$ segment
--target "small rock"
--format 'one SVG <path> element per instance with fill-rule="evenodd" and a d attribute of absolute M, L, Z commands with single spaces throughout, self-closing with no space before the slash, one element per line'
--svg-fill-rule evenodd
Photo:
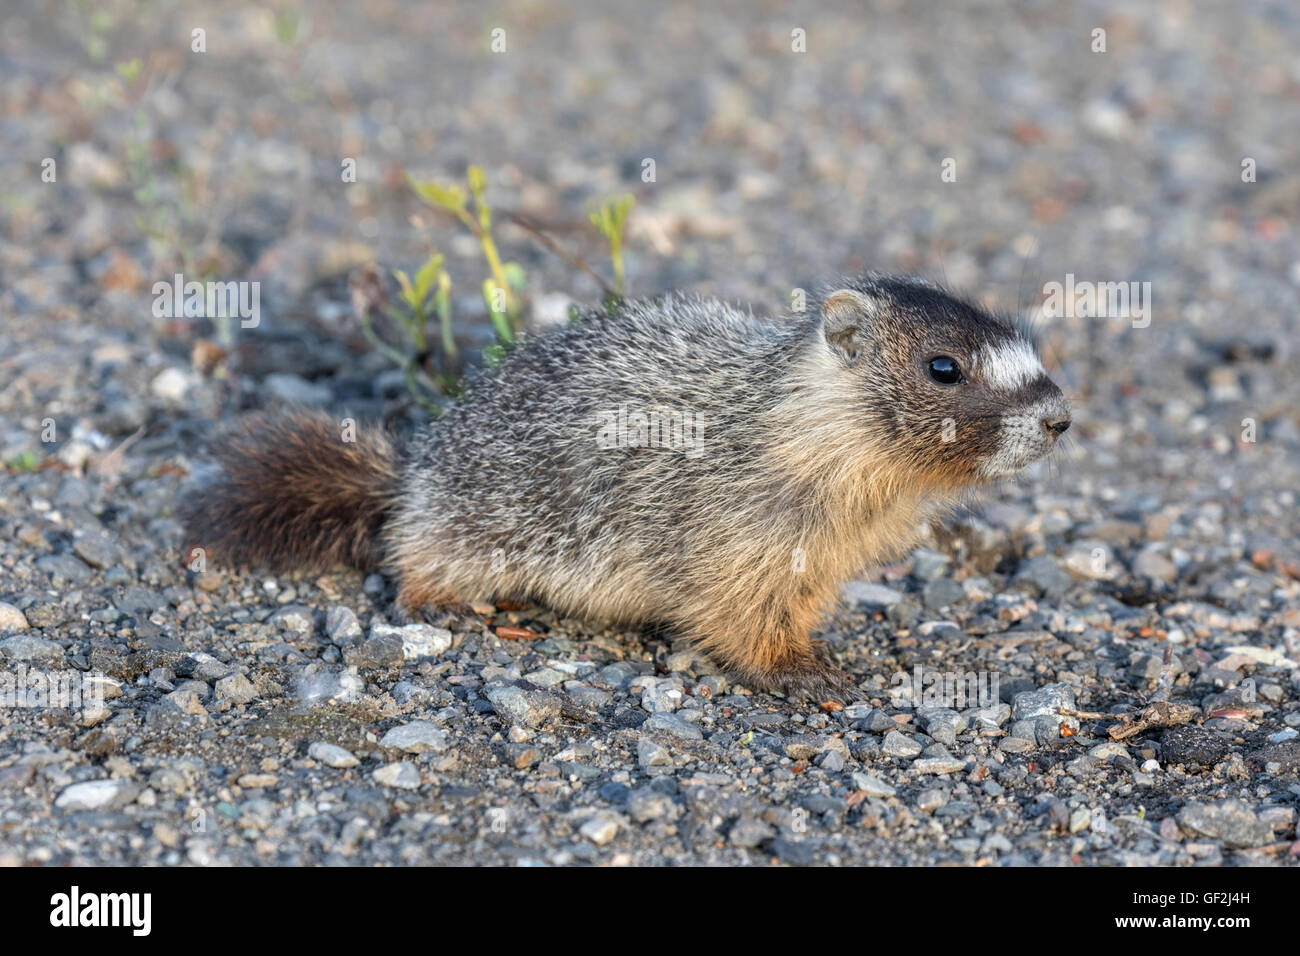
<path fill-rule="evenodd" d="M 1106 580 L 1116 576 L 1116 562 L 1113 552 L 1109 546 L 1103 542 L 1092 540 L 1077 541 L 1069 547 L 1063 562 L 1070 573 L 1088 580 Z"/>
<path fill-rule="evenodd" d="M 212 569 L 208 569 L 196 574 L 193 580 L 194 587 L 206 593 L 214 593 L 221 587 L 222 581 L 222 576 Z"/>
<path fill-rule="evenodd" d="M 655 819 L 666 819 L 675 817 L 679 809 L 670 797 L 652 787 L 641 787 L 631 792 L 627 799 L 627 810 L 632 819 L 638 822 L 645 822 Z"/>
<path fill-rule="evenodd" d="M 1138 553 L 1133 562 L 1132 570 L 1135 575 L 1153 580 L 1169 583 L 1173 582 L 1177 577 L 1177 568 L 1168 558 L 1151 548 L 1147 548 Z"/>
<path fill-rule="evenodd" d="M 915 757 L 921 753 L 922 749 L 921 744 L 897 730 L 893 730 L 886 735 L 882 744 L 882 751 L 888 755 L 907 758 Z"/>
<path fill-rule="evenodd" d="M 511 765 L 518 769 L 526 769 L 542 760 L 542 754 L 534 747 L 525 743 L 511 743 L 506 746 L 507 757 Z"/>
<path fill-rule="evenodd" d="M 965 760 L 949 756 L 947 757 L 926 757 L 918 759 L 911 765 L 917 773 L 934 774 L 959 773 L 965 769 Z"/>
<path fill-rule="evenodd" d="M 746 815 L 739 818 L 733 825 L 728 837 L 729 842 L 735 846 L 743 848 L 754 848 L 775 836 L 776 831 L 772 826 L 754 817 Z"/>
<path fill-rule="evenodd" d="M 582 836 L 597 846 L 604 846 L 613 840 L 618 831 L 618 822 L 607 816 L 597 816 L 588 820 L 581 826 L 579 831 Z"/>
<path fill-rule="evenodd" d="M 257 688 L 243 674 L 235 673 L 217 680 L 215 684 L 215 695 L 218 700 L 228 700 L 237 704 L 247 703 L 258 696 Z"/>
<path fill-rule="evenodd" d="M 844 586 L 843 593 L 846 601 L 874 608 L 886 608 L 901 602 L 905 596 L 900 592 L 880 584 L 858 581 L 853 581 Z"/>
<path fill-rule="evenodd" d="M 966 723 L 965 719 L 955 711 L 947 708 L 924 708 L 918 711 L 918 717 L 925 722 L 925 731 L 935 740 L 947 746 L 955 745 L 957 734 L 965 729 Z"/>
<path fill-rule="evenodd" d="M 62 660 L 65 653 L 59 644 L 34 635 L 23 634 L 13 636 L 0 640 L 0 652 L 11 659 L 23 661 L 43 661 Z"/>
<path fill-rule="evenodd" d="M 942 609 L 962 602 L 966 597 L 964 588 L 959 583 L 948 578 L 937 578 L 928 582 L 923 589 L 922 599 L 927 608 L 936 609 Z"/>
<path fill-rule="evenodd" d="M 281 608 L 276 611 L 268 618 L 266 623 L 273 627 L 296 634 L 311 635 L 315 629 L 314 614 L 311 609 L 301 605 L 290 605 Z"/>
<path fill-rule="evenodd" d="M 679 739 L 690 740 L 700 740 L 703 736 L 701 729 L 676 714 L 662 713 L 655 713 L 642 726 L 649 730 L 659 730 Z"/>
<path fill-rule="evenodd" d="M 319 741 L 310 745 L 308 752 L 311 758 L 329 767 L 337 769 L 347 769 L 358 766 L 360 762 L 358 758 L 349 751 L 339 746 L 327 742 Z"/>
<path fill-rule="evenodd" d="M 894 788 L 873 775 L 858 772 L 851 775 L 852 783 L 856 789 L 865 792 L 869 797 L 886 798 L 894 796 L 896 792 Z"/>
<path fill-rule="evenodd" d="M 892 730 L 896 730 L 898 725 L 884 710 L 875 707 L 864 719 L 864 729 L 871 733 L 886 733 Z"/>
<path fill-rule="evenodd" d="M 809 841 L 778 836 L 770 841 L 767 849 L 780 860 L 791 865 L 806 866 L 812 864 L 816 857 L 814 845 Z"/>
<path fill-rule="evenodd" d="M 333 399 L 333 391 L 326 385 L 307 381 L 299 376 L 286 373 L 271 373 L 264 378 L 263 385 L 270 395 L 285 403 L 293 405 L 320 406 L 329 404 Z"/>
<path fill-rule="evenodd" d="M 248 789 L 256 789 L 273 787 L 278 781 L 278 777 L 274 774 L 265 773 L 261 774 L 252 773 L 242 775 L 237 779 L 237 783 L 242 787 Z"/>
<path fill-rule="evenodd" d="M 1017 694 L 1013 700 L 1011 718 L 1016 721 L 1029 720 L 1037 722 L 1041 718 L 1047 718 L 1058 727 L 1064 725 L 1076 730 L 1080 727 L 1077 718 L 1062 716 L 1060 710 L 1077 710 L 1075 692 L 1068 684 L 1056 683 L 1047 685 L 1039 689 Z"/>
<path fill-rule="evenodd" d="M 933 788 L 924 790 L 918 795 L 916 805 L 917 809 L 925 813 L 932 813 L 945 805 L 948 801 L 946 793 L 940 789 Z"/>
<path fill-rule="evenodd" d="M 358 647 L 352 646 L 345 649 L 344 656 L 345 663 L 360 670 L 374 670 L 398 667 L 405 661 L 404 642 L 401 629 L 385 625 L 372 626 L 371 636 Z"/>
<path fill-rule="evenodd" d="M 121 549 L 108 535 L 98 529 L 84 534 L 73 541 L 73 552 L 92 568 L 105 569 L 121 561 Z"/>
<path fill-rule="evenodd" d="M 1008 721 L 1010 716 L 1010 705 L 998 702 L 985 707 L 973 708 L 965 712 L 968 725 L 973 726 L 978 729 L 996 730 Z"/>
<path fill-rule="evenodd" d="M 207 712 L 198 693 L 191 689 L 178 689 L 164 696 L 163 700 L 178 709 L 183 713 L 194 715 L 201 715 Z"/>
<path fill-rule="evenodd" d="M 29 625 L 24 613 L 13 605 L 0 601 L 0 633 L 8 633 L 28 629 Z"/>
<path fill-rule="evenodd" d="M 643 769 L 664 766 L 672 766 L 672 757 L 666 749 L 651 739 L 642 737 L 637 743 L 638 763 Z"/>
<path fill-rule="evenodd" d="M 152 392 L 156 397 L 173 402 L 181 402 L 189 390 L 198 381 L 198 377 L 193 372 L 176 367 L 169 367 L 161 372 L 153 379 L 150 387 Z"/>
<path fill-rule="evenodd" d="M 543 667 L 523 675 L 523 679 L 540 687 L 559 687 L 568 679 L 568 675 L 551 667 Z"/>
<path fill-rule="evenodd" d="M 361 626 L 355 613 L 348 607 L 340 605 L 330 609 L 326 616 L 325 626 L 326 634 L 333 643 L 340 647 L 350 646 L 360 640 L 362 633 Z"/>
<path fill-rule="evenodd" d="M 414 660 L 424 657 L 436 656 L 448 650 L 452 644 L 452 634 L 450 630 L 422 623 L 416 623 L 397 628 L 380 624 L 373 627 L 371 633 L 373 638 L 377 633 L 396 633 L 400 640 L 402 657 L 406 660 Z"/>
<path fill-rule="evenodd" d="M 653 714 L 668 713 L 676 709 L 681 705 L 684 693 L 684 686 L 681 680 L 676 678 L 667 678 L 647 683 L 643 690 L 641 701 L 642 708 Z"/>
<path fill-rule="evenodd" d="M 1216 803 L 1193 803 L 1186 806 L 1178 816 L 1178 823 L 1183 829 L 1210 839 L 1221 840 L 1227 848 L 1236 848 L 1259 846 L 1271 841 L 1271 829 L 1258 819 L 1248 806 L 1235 798 Z"/>
<path fill-rule="evenodd" d="M 36 767 L 30 764 L 16 764 L 0 769 L 0 790 L 22 790 L 35 777 Z"/>
<path fill-rule="evenodd" d="M 1103 742 L 1090 748 L 1088 752 L 1091 757 L 1100 760 L 1108 760 L 1114 757 L 1129 757 L 1129 750 L 1121 744 L 1114 742 Z"/>
<path fill-rule="evenodd" d="M 71 811 L 94 810 L 110 810 L 117 809 L 132 802 L 139 792 L 138 786 L 128 781 L 117 779 L 101 779 L 71 785 L 61 792 L 55 802 L 56 807 Z"/>
<path fill-rule="evenodd" d="M 1163 662 L 1162 655 L 1148 654 L 1142 654 L 1136 656 L 1129 668 L 1128 675 L 1134 681 L 1148 681 L 1158 679 L 1163 669 Z"/>
<path fill-rule="evenodd" d="M 1062 596 L 1071 586 L 1071 579 L 1050 556 L 1039 556 L 1022 563 L 1015 576 L 1016 581 L 1023 581 L 1029 584 L 1035 589 L 1049 597 Z"/>
<path fill-rule="evenodd" d="M 411 723 L 390 729 L 379 742 L 381 747 L 399 749 L 412 754 L 428 753 L 443 754 L 449 747 L 449 740 L 447 731 L 426 721 L 416 721 Z"/>
<path fill-rule="evenodd" d="M 561 709 L 561 701 L 557 695 L 539 690 L 528 690 L 512 684 L 503 684 L 489 687 L 485 693 L 496 712 L 514 724 L 530 727 L 537 727 L 559 716 Z"/>
<path fill-rule="evenodd" d="M 114 600 L 114 604 L 122 613 L 139 618 L 145 618 L 166 606 L 167 602 L 160 594 L 147 588 L 137 587 L 127 587 Z"/>
<path fill-rule="evenodd" d="M 395 762 L 383 766 L 377 769 L 373 775 L 375 782 L 385 786 L 401 789 L 411 790 L 418 789 L 421 783 L 420 773 L 412 764 L 404 762 Z"/>
<path fill-rule="evenodd" d="M 913 555 L 912 575 L 919 581 L 932 581 L 945 574 L 952 560 L 945 554 L 925 548 L 917 548 Z"/>

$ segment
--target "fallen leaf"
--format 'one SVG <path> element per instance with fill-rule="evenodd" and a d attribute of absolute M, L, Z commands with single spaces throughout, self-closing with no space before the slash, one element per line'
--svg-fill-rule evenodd
<path fill-rule="evenodd" d="M 500 626 L 496 628 L 496 635 L 505 640 L 524 640 L 529 641 L 539 639 L 542 635 L 525 628 L 505 626 Z"/>

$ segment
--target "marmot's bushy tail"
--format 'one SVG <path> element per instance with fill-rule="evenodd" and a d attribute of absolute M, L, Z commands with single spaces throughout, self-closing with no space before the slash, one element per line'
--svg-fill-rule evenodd
<path fill-rule="evenodd" d="M 212 481 L 191 490 L 181 510 L 186 529 L 186 556 L 196 546 L 217 559 L 264 566 L 280 570 L 323 570 L 343 564 L 370 570 L 382 562 L 381 528 L 398 492 L 398 454 L 393 438 L 378 426 L 356 426 L 354 436 L 340 423 L 318 412 L 298 412 L 252 415 L 241 420 L 215 443 L 214 454 L 222 472 Z"/>

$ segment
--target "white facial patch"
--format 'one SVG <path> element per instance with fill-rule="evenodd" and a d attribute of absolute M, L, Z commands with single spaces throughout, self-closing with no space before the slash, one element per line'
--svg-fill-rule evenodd
<path fill-rule="evenodd" d="M 978 373 L 990 387 L 1014 391 L 1045 375 L 1045 371 L 1033 349 L 1027 342 L 1014 341 L 983 349 L 977 354 L 976 365 Z"/>

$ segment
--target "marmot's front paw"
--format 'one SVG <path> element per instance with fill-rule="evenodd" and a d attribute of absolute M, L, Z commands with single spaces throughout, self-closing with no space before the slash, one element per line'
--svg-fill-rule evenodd
<path fill-rule="evenodd" d="M 846 703 L 861 697 L 848 674 L 839 667 L 828 644 L 823 641 L 812 641 L 812 654 L 773 674 L 775 689 L 794 699 L 806 697 L 819 703 L 830 701 Z"/>

